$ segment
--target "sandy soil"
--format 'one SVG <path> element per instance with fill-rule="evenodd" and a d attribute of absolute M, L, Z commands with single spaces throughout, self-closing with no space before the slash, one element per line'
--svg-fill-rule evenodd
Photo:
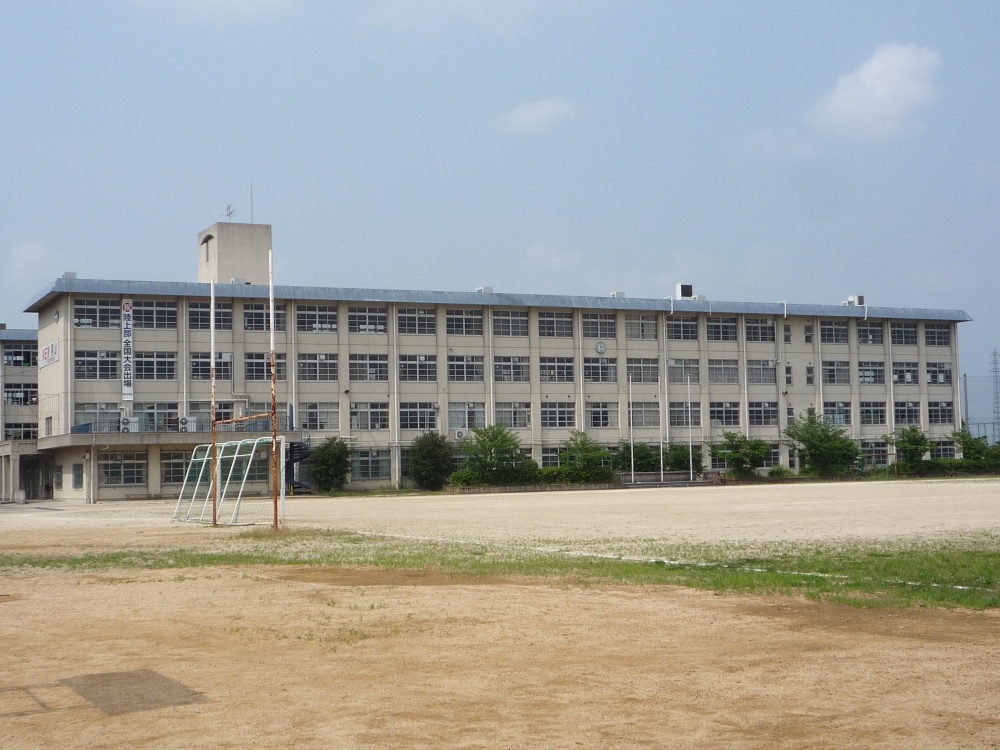
<path fill-rule="evenodd" d="M 1000 614 L 926 610 L 866 611 L 790 598 L 724 596 L 670 587 L 557 586 L 521 580 L 465 580 L 433 574 L 314 568 L 251 568 L 89 573 L 17 573 L 0 577 L 0 747 L 13 748 L 330 748 L 774 748 L 1000 748 Z M 445 498 L 297 500 L 289 504 L 290 523 L 439 537 L 593 539 L 602 535 L 696 539 L 835 539 L 957 535 L 1000 530 L 996 482 L 824 486 L 788 495 L 756 489 L 686 490 L 684 496 L 657 491 Z M 0 550 L 61 551 L 202 544 L 230 532 L 170 524 L 168 503 L 0 508 Z"/>

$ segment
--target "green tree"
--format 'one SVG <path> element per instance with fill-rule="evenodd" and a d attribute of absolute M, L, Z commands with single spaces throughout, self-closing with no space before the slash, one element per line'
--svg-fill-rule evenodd
<path fill-rule="evenodd" d="M 487 427 L 474 429 L 471 436 L 461 443 L 460 452 L 463 457 L 460 471 L 456 473 L 464 484 L 487 485 L 502 485 L 525 484 L 538 482 L 540 473 L 537 463 L 522 453 L 518 436 L 503 425 L 495 425 Z"/>
<path fill-rule="evenodd" d="M 437 490 L 442 489 L 453 469 L 453 462 L 454 448 L 444 436 L 436 432 L 428 431 L 416 438 L 410 446 L 410 473 L 420 489 Z"/>
<path fill-rule="evenodd" d="M 828 423 L 816 414 L 814 409 L 810 408 L 805 415 L 792 420 L 785 430 L 785 435 L 795 443 L 803 460 L 805 467 L 821 474 L 832 474 L 847 471 L 854 465 L 858 452 L 858 447 L 844 430 Z"/>
<path fill-rule="evenodd" d="M 560 452 L 560 467 L 565 469 L 565 475 L 570 482 L 587 483 L 601 483 L 614 481 L 615 475 L 614 470 L 605 463 L 609 457 L 608 450 L 595 442 L 584 433 L 580 431 L 572 431 L 568 440 L 563 443 L 563 448 Z"/>
<path fill-rule="evenodd" d="M 628 472 L 632 470 L 632 456 L 634 452 L 634 468 L 636 472 L 655 472 L 660 470 L 660 454 L 656 447 L 640 443 L 634 444 L 634 451 L 628 441 L 622 440 L 619 445 L 612 459 L 612 467 L 619 472 Z"/>
<path fill-rule="evenodd" d="M 963 429 L 952 433 L 951 437 L 959 447 L 964 459 L 975 460 L 982 460 L 987 458 L 989 446 L 987 436 L 982 436 L 976 437 L 971 434 L 967 427 L 963 427 Z"/>
<path fill-rule="evenodd" d="M 751 439 L 738 432 L 723 432 L 723 442 L 713 447 L 713 454 L 724 459 L 734 474 L 738 476 L 749 476 L 755 474 L 755 470 L 762 466 L 770 453 L 770 445 L 765 441 L 758 439 Z"/>
<path fill-rule="evenodd" d="M 313 451 L 307 460 L 311 480 L 318 491 L 325 492 L 342 489 L 350 470 L 351 462 L 350 447 L 338 437 L 331 437 Z"/>
<path fill-rule="evenodd" d="M 897 429 L 893 434 L 883 437 L 887 442 L 895 446 L 898 459 L 906 463 L 916 463 L 921 461 L 923 457 L 932 447 L 932 443 L 917 426 L 912 425 Z"/>
<path fill-rule="evenodd" d="M 690 470 L 690 463 L 689 458 L 693 458 L 693 467 L 696 474 L 700 474 L 703 468 L 702 457 L 702 450 L 701 445 L 692 445 L 689 452 L 689 445 L 685 443 L 673 443 L 666 447 L 664 454 L 665 462 L 665 469 L 671 471 L 684 471 L 686 472 Z"/>

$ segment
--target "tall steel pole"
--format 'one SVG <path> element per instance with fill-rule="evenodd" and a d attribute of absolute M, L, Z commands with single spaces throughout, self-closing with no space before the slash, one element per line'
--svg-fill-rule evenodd
<path fill-rule="evenodd" d="M 269 251 L 269 295 L 270 329 L 270 372 L 271 405 L 270 409 L 272 438 L 271 451 L 273 521 L 272 526 L 276 531 L 279 525 L 278 500 L 279 463 L 278 458 L 276 392 L 276 364 L 275 341 L 275 325 L 276 321 L 273 276 L 273 247 Z"/>
<path fill-rule="evenodd" d="M 217 452 L 216 397 L 216 351 L 215 330 L 216 326 L 215 315 L 215 281 L 210 281 L 210 414 L 211 448 L 212 500 L 212 525 L 217 526 L 218 496 L 220 475 Z"/>
<path fill-rule="evenodd" d="M 687 390 L 687 400 L 686 409 L 687 415 L 686 419 L 688 431 L 689 457 L 689 481 L 693 482 L 694 477 L 693 466 L 693 427 L 691 417 L 691 389 L 690 374 L 686 374 Z"/>

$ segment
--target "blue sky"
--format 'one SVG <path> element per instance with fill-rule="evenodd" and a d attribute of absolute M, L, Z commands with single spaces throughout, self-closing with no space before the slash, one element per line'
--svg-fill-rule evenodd
<path fill-rule="evenodd" d="M 681 280 L 714 300 L 839 303 L 851 294 L 865 294 L 870 304 L 966 309 L 976 320 L 961 327 L 962 371 L 986 376 L 1000 321 L 1000 125 L 1000 2 L 567 2 L 535 0 L 321 2 L 314 0 L 95 0 L 89 2 L 0 0 L 0 318 L 13 327 L 35 324 L 22 310 L 35 291 L 68 269 L 83 277 L 194 280 L 196 234 L 235 207 L 235 220 L 250 221 L 250 184 L 254 186 L 254 220 L 274 225 L 276 283 L 466 290 L 489 284 L 499 291 L 666 297 Z"/>

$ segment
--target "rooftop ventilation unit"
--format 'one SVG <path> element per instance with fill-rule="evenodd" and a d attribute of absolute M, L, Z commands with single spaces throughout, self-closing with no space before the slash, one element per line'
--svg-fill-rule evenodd
<path fill-rule="evenodd" d="M 684 283 L 679 283 L 676 285 L 675 298 L 678 299 L 695 299 L 695 297 L 692 284 Z"/>
<path fill-rule="evenodd" d="M 476 293 L 492 294 L 494 290 L 492 286 L 483 286 L 476 289 Z"/>
<path fill-rule="evenodd" d="M 858 307 L 862 307 L 866 306 L 865 298 L 864 295 L 850 295 L 842 304 L 843 306 Z"/>
<path fill-rule="evenodd" d="M 625 293 L 621 291 L 612 291 L 610 295 L 613 298 L 622 299 L 620 298 L 625 298 Z"/>

